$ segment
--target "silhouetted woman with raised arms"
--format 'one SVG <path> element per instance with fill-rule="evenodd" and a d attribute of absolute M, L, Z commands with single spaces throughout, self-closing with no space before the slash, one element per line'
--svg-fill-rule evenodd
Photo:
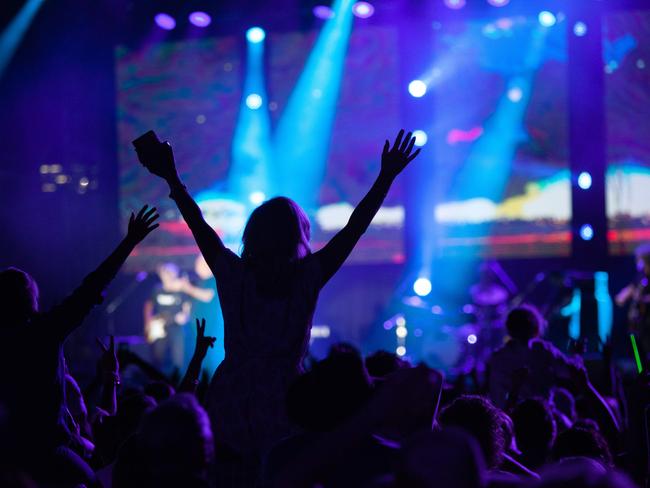
<path fill-rule="evenodd" d="M 172 149 L 168 143 L 162 143 L 152 156 L 139 154 L 140 161 L 154 174 L 166 180 L 171 190 L 170 194 L 188 225 L 207 263 L 215 276 L 224 319 L 224 337 L 225 359 L 217 369 L 210 386 L 208 407 L 217 441 L 242 454 L 262 453 L 291 431 L 285 410 L 285 396 L 289 385 L 302 370 L 302 361 L 307 351 L 313 315 L 320 290 L 342 265 L 370 224 L 385 198 L 394 179 L 421 150 L 413 151 L 415 138 L 401 130 L 391 148 L 387 140 L 383 149 L 380 172 L 372 187 L 353 212 L 346 226 L 319 251 L 312 253 L 309 245 L 310 225 L 307 216 L 296 203 L 285 197 L 272 198 L 253 211 L 243 232 L 243 250 L 241 258 L 226 248 L 217 234 L 204 219 L 200 210 L 181 181 L 176 169 Z"/>

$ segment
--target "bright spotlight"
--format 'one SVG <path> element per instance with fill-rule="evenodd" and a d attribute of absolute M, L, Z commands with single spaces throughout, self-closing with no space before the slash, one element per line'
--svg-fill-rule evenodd
<path fill-rule="evenodd" d="M 252 93 L 246 97 L 246 103 L 247 107 L 253 110 L 255 110 L 259 109 L 262 105 L 263 101 L 261 96 L 260 95 L 256 93 Z"/>
<path fill-rule="evenodd" d="M 421 80 L 417 79 L 410 82 L 408 86 L 408 90 L 411 95 L 416 98 L 423 97 L 427 91 L 427 87 L 426 83 Z"/>
<path fill-rule="evenodd" d="M 396 354 L 401 357 L 405 355 L 406 353 L 406 348 L 403 346 L 398 346 L 396 349 Z"/>
<path fill-rule="evenodd" d="M 464 7 L 466 3 L 466 0 L 444 0 L 444 2 L 445 6 L 451 9 L 460 9 Z"/>
<path fill-rule="evenodd" d="M 209 26 L 211 22 L 211 16 L 205 12 L 199 11 L 194 11 L 189 16 L 189 22 L 196 26 L 203 28 Z"/>
<path fill-rule="evenodd" d="M 507 93 L 508 98 L 511 102 L 516 103 L 517 103 L 522 100 L 523 96 L 523 90 L 519 87 L 514 86 L 510 88 Z"/>
<path fill-rule="evenodd" d="M 579 21 L 574 24 L 574 26 L 573 31 L 576 36 L 581 37 L 585 36 L 587 32 L 587 26 L 584 22 L 580 21 Z"/>
<path fill-rule="evenodd" d="M 266 196 L 263 192 L 259 191 L 254 191 L 256 192 L 252 192 L 249 196 L 249 201 L 254 205 L 259 205 L 261 204 L 266 200 Z"/>
<path fill-rule="evenodd" d="M 246 37 L 249 42 L 253 43 L 257 43 L 262 42 L 265 38 L 265 32 L 262 28 L 258 27 L 252 27 L 247 30 Z"/>
<path fill-rule="evenodd" d="M 477 342 L 477 336 L 474 334 L 469 334 L 466 339 L 469 344 L 476 344 Z"/>
<path fill-rule="evenodd" d="M 407 328 L 402 326 L 403 327 L 397 327 L 396 330 L 396 336 L 399 338 L 404 338 L 406 337 L 408 333 Z"/>
<path fill-rule="evenodd" d="M 422 130 L 414 130 L 412 136 L 415 137 L 415 146 L 420 147 L 424 146 L 427 143 L 428 137 L 426 132 Z"/>
<path fill-rule="evenodd" d="M 579 187 L 584 190 L 591 188 L 592 184 L 592 177 L 590 173 L 585 171 L 584 171 L 579 174 L 577 182 Z"/>
<path fill-rule="evenodd" d="M 165 13 L 157 13 L 154 18 L 155 22 L 161 29 L 166 30 L 172 30 L 176 27 L 176 23 L 175 19 L 171 16 Z"/>
<path fill-rule="evenodd" d="M 589 224 L 583 224 L 580 228 L 579 232 L 580 236 L 583 240 L 588 241 L 592 240 L 594 236 L 594 231 L 593 227 Z"/>
<path fill-rule="evenodd" d="M 315 17 L 324 20 L 330 19 L 335 15 L 331 7 L 323 5 L 316 5 L 312 11 Z"/>
<path fill-rule="evenodd" d="M 417 295 L 422 297 L 428 295 L 432 289 L 432 285 L 429 279 L 421 277 L 416 280 L 413 285 L 413 290 Z"/>
<path fill-rule="evenodd" d="M 555 25 L 556 21 L 557 21 L 556 16 L 552 13 L 548 11 L 541 11 L 538 16 L 538 20 L 541 25 L 545 27 L 550 27 L 554 25 Z"/>
<path fill-rule="evenodd" d="M 489 4 L 495 7 L 502 7 L 507 5 L 508 3 L 509 5 L 510 0 L 487 0 Z"/>
<path fill-rule="evenodd" d="M 361 18 L 367 18 L 371 17 L 374 13 L 374 6 L 367 2 L 363 1 L 359 1 L 354 4 L 352 8 L 353 13 L 356 17 Z"/>

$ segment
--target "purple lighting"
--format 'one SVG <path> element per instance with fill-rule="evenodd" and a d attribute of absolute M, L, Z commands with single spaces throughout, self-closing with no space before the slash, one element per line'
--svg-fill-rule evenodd
<path fill-rule="evenodd" d="M 209 26 L 211 22 L 211 16 L 205 12 L 199 11 L 195 11 L 197 12 L 192 12 L 189 16 L 189 21 L 195 26 L 203 28 Z"/>
<path fill-rule="evenodd" d="M 361 2 L 356 2 L 353 6 L 352 10 L 354 15 L 359 18 L 367 18 L 371 17 L 374 13 L 374 7 L 370 3 L 363 1 L 359 1 Z"/>
<path fill-rule="evenodd" d="M 460 9 L 464 7 L 466 3 L 466 0 L 444 0 L 444 3 L 448 8 L 453 9 Z"/>
<path fill-rule="evenodd" d="M 175 19 L 171 16 L 165 13 L 157 13 L 154 18 L 155 22 L 161 29 L 168 30 L 172 30 L 176 27 L 176 23 Z"/>
<path fill-rule="evenodd" d="M 487 0 L 489 4 L 495 7 L 502 7 L 507 5 L 510 1 L 511 0 Z"/>
<path fill-rule="evenodd" d="M 330 7 L 323 5 L 318 5 L 313 8 L 313 13 L 315 17 L 324 20 L 330 19 L 330 18 L 334 17 L 334 13 L 332 9 Z"/>

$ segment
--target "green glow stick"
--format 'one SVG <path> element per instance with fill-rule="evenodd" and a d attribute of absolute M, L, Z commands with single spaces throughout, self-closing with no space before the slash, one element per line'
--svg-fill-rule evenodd
<path fill-rule="evenodd" d="M 640 375 L 643 371 L 643 365 L 640 357 L 638 348 L 636 343 L 636 339 L 634 334 L 630 334 L 630 338 L 635 358 L 637 369 Z"/>

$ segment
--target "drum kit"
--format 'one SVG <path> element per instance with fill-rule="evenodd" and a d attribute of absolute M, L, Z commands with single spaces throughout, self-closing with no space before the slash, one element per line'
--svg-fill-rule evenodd
<path fill-rule="evenodd" d="M 413 360 L 444 371 L 451 375 L 467 374 L 474 370 L 482 370 L 492 351 L 501 346 L 506 340 L 505 317 L 509 309 L 520 301 L 520 294 L 512 281 L 497 262 L 486 262 L 481 265 L 479 281 L 470 287 L 469 292 L 470 302 L 460 307 L 445 308 L 430 303 L 419 297 L 405 297 L 402 301 L 409 319 L 408 356 Z M 388 330 L 400 316 L 395 316 L 384 325 Z"/>

